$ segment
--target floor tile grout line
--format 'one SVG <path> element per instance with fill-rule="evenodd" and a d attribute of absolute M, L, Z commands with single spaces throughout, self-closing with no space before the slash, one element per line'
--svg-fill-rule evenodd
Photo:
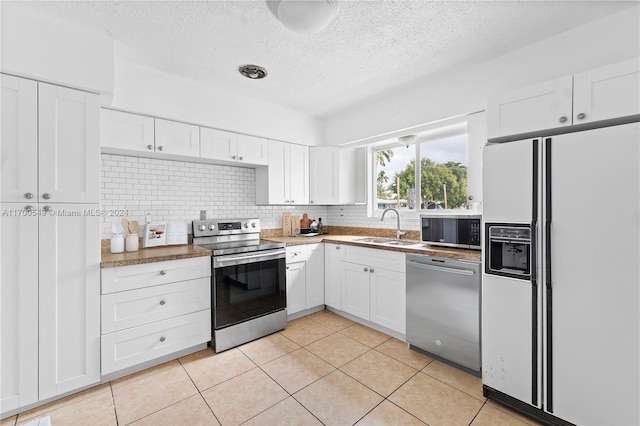
<path fill-rule="evenodd" d="M 420 370 L 419 371 L 419 372 L 428 376 L 439 382 L 455 389 L 473 398 L 478 401 L 482 402 L 486 402 L 487 398 L 484 398 L 484 400 L 480 399 L 464 390 L 460 389 L 452 384 L 444 381 L 443 380 L 428 373 L 424 371 L 423 372 L 424 368 Z"/>

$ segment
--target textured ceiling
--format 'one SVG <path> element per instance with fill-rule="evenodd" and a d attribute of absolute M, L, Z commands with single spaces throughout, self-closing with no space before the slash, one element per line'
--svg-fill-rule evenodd
<path fill-rule="evenodd" d="M 125 59 L 188 78 L 203 81 L 317 116 L 322 116 L 360 103 L 398 87 L 434 74 L 492 58 L 634 5 L 629 1 L 343 1 L 337 18 L 326 28 L 316 35 L 301 35 L 288 30 L 275 19 L 262 0 L 248 1 L 129 1 L 19 2 L 20 7 L 107 34 L 122 43 Z M 268 78 L 258 81 L 247 80 L 237 72 L 238 65 L 249 63 L 261 65 L 268 70 Z"/>

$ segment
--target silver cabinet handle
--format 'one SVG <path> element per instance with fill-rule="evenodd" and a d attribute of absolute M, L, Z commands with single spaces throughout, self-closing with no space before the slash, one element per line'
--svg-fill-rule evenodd
<path fill-rule="evenodd" d="M 370 270 L 370 273 L 374 273 L 374 269 L 372 267 Z"/>
<path fill-rule="evenodd" d="M 289 269 L 291 268 L 288 266 L 286 266 L 287 271 Z"/>
<path fill-rule="evenodd" d="M 236 156 L 234 154 L 232 157 L 233 160 L 236 160 Z"/>
<path fill-rule="evenodd" d="M 559 118 L 559 122 L 561 123 L 565 123 L 567 121 L 567 117 L 566 116 L 562 116 Z"/>
<path fill-rule="evenodd" d="M 314 202 L 314 200 L 310 200 L 310 203 L 313 204 Z"/>
<path fill-rule="evenodd" d="M 338 245 L 337 247 L 336 245 L 336 250 L 338 250 L 342 247 Z"/>
<path fill-rule="evenodd" d="M 24 197 L 26 199 L 33 199 L 33 193 L 28 193 L 30 192 L 26 193 L 25 192 Z"/>
<path fill-rule="evenodd" d="M 153 150 L 154 146 L 153 148 L 153 145 L 149 144 L 148 146 L 147 144 L 147 149 L 149 150 Z"/>
<path fill-rule="evenodd" d="M 368 272 L 368 268 L 366 267 L 364 267 L 364 272 Z"/>
<path fill-rule="evenodd" d="M 44 206 L 43 209 L 44 212 L 47 213 L 50 211 L 51 211 L 51 207 L 49 206 Z"/>
<path fill-rule="evenodd" d="M 165 270 L 161 270 L 160 272 L 160 276 L 161 275 L 163 276 L 167 274 L 167 271 Z"/>
<path fill-rule="evenodd" d="M 161 336 L 159 340 L 161 341 L 159 342 L 164 342 L 166 340 L 165 336 Z"/>
<path fill-rule="evenodd" d="M 294 203 L 295 203 L 295 200 L 292 200 L 289 202 Z"/>
<path fill-rule="evenodd" d="M 25 206 L 24 210 L 28 212 L 30 212 L 34 210 L 34 207 L 30 205 L 26 205 L 28 206 Z"/>
<path fill-rule="evenodd" d="M 240 156 L 239 159 L 241 162 L 243 160 L 243 156 Z"/>
<path fill-rule="evenodd" d="M 586 114 L 584 113 L 580 113 L 577 115 L 577 119 L 581 120 L 585 118 L 586 116 Z"/>
<path fill-rule="evenodd" d="M 163 151 L 163 146 L 158 146 L 157 149 L 159 151 Z"/>
<path fill-rule="evenodd" d="M 49 193 L 44 193 L 43 195 L 42 193 L 42 198 L 46 200 L 48 200 L 52 198 L 52 195 Z"/>
<path fill-rule="evenodd" d="M 164 299 L 162 299 L 159 303 L 160 305 L 164 305 L 166 304 L 166 300 Z"/>

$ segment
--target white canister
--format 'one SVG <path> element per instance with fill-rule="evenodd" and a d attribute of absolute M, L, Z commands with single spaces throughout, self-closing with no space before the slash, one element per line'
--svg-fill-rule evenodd
<path fill-rule="evenodd" d="M 112 234 L 110 245 L 111 243 L 111 253 L 122 253 L 124 250 L 124 237 L 120 234 L 114 234 L 113 236 Z"/>
<path fill-rule="evenodd" d="M 139 247 L 139 241 L 138 234 L 128 234 L 126 238 L 125 244 L 127 253 L 128 252 L 133 252 L 138 251 Z"/>

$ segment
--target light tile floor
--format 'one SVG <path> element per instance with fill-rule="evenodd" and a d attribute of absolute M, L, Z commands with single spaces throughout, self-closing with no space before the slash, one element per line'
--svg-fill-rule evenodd
<path fill-rule="evenodd" d="M 526 425 L 534 422 L 483 397 L 480 379 L 409 349 L 405 343 L 325 310 L 290 322 L 285 330 L 219 354 L 208 349 L 93 388 L 1 421 L 0 426 L 20 425 L 41 417 L 50 416 L 52 425 L 240 425 L 451 425 Z"/>

